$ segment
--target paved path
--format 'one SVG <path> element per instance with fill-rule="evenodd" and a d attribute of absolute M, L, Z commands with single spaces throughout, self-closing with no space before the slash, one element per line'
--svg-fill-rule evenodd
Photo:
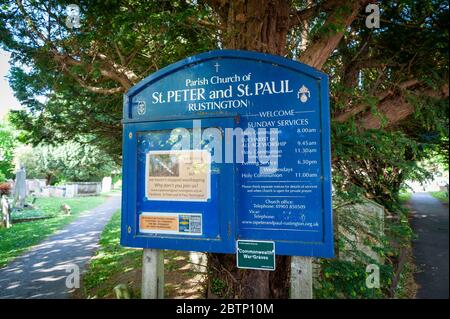
<path fill-rule="evenodd" d="M 416 297 L 420 299 L 426 299 L 449 298 L 449 208 L 448 204 L 444 204 L 427 193 L 415 193 L 412 197 L 410 203 L 412 210 L 412 226 L 418 237 L 413 243 L 413 252 L 419 272 L 415 276 L 416 281 L 419 285 L 419 289 Z"/>
<path fill-rule="evenodd" d="M 5 267 L 0 270 L 0 299 L 5 298 L 35 298 L 56 299 L 69 298 L 71 289 L 66 287 L 66 277 L 74 273 L 70 265 L 75 264 L 79 266 L 81 272 L 98 247 L 99 236 L 112 215 L 120 206 L 120 196 L 112 196 L 103 204 L 85 213 L 81 214 L 79 218 L 64 228 L 15 259 Z"/>

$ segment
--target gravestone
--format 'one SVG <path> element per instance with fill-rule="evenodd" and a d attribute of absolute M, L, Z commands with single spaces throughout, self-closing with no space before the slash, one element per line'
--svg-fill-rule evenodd
<path fill-rule="evenodd" d="M 46 186 L 42 188 L 41 191 L 40 196 L 43 197 L 50 197 L 50 192 L 49 187 L 51 186 Z"/>
<path fill-rule="evenodd" d="M 2 211 L 0 223 L 0 228 L 4 227 L 7 228 L 11 227 L 11 223 L 10 208 L 8 199 L 6 195 L 2 195 L 1 202 L 1 213 Z"/>
<path fill-rule="evenodd" d="M 74 184 L 78 185 L 77 186 L 77 191 L 76 195 L 79 196 L 92 196 L 99 195 L 101 191 L 101 183 L 97 182 L 79 182 Z"/>
<path fill-rule="evenodd" d="M 42 187 L 45 187 L 46 185 L 46 181 L 42 179 L 26 179 L 26 184 L 27 196 L 28 196 L 32 194 L 39 196 L 40 195 L 42 191 Z"/>
<path fill-rule="evenodd" d="M 76 196 L 77 192 L 77 185 L 75 184 L 69 184 L 65 185 L 65 198 L 72 198 Z"/>
<path fill-rule="evenodd" d="M 112 178 L 109 176 L 102 178 L 102 182 L 101 191 L 102 193 L 106 193 L 111 191 L 112 182 Z"/>
<path fill-rule="evenodd" d="M 57 197 L 59 198 L 64 197 L 65 193 L 65 187 L 61 186 L 55 186 L 50 190 L 51 196 L 52 197 Z"/>
<path fill-rule="evenodd" d="M 343 260 L 355 261 L 361 257 L 361 253 L 381 264 L 385 261 L 372 247 L 381 247 L 384 234 L 384 207 L 373 201 L 364 198 L 361 203 L 345 206 L 340 214 L 347 214 L 352 220 L 351 224 L 339 221 L 339 232 L 340 236 L 344 236 L 346 240 L 345 248 L 340 250 L 339 254 L 339 258 Z"/>
<path fill-rule="evenodd" d="M 64 197 L 65 193 L 65 187 L 63 186 L 46 186 L 42 188 L 42 192 L 41 195 L 43 197 L 55 197 L 59 198 Z"/>
<path fill-rule="evenodd" d="M 14 196 L 15 206 L 18 208 L 23 208 L 25 204 L 26 194 L 27 196 L 26 181 L 26 172 L 24 167 L 23 166 L 16 172 L 16 176 L 14 190 Z"/>

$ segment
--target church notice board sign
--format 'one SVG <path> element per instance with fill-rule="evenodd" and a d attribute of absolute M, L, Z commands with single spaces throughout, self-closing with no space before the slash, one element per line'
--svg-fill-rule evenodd
<path fill-rule="evenodd" d="M 333 236 L 331 194 L 330 131 L 328 76 L 304 64 L 277 56 L 245 51 L 219 50 L 193 56 L 168 66 L 149 76 L 133 87 L 124 95 L 123 150 L 122 245 L 132 247 L 228 253 L 237 253 L 238 242 L 274 242 L 273 251 L 280 255 L 333 257 Z M 260 256 L 269 256 L 264 251 Z"/>

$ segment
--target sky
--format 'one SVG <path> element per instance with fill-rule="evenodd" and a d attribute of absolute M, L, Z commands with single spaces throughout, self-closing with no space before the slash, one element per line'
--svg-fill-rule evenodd
<path fill-rule="evenodd" d="M 0 49 L 0 120 L 4 118 L 8 111 L 12 109 L 20 109 L 20 104 L 14 96 L 13 91 L 10 87 L 8 81 L 6 77 L 8 75 L 10 67 L 9 61 L 10 53 Z"/>

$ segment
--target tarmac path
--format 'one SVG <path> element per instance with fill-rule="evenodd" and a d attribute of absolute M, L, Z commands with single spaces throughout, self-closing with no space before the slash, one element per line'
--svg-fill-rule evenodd
<path fill-rule="evenodd" d="M 74 221 L 30 249 L 0 270 L 0 299 L 61 299 L 70 298 L 70 294 L 73 289 L 66 286 L 66 280 L 69 284 L 69 287 L 75 283 L 76 265 L 81 274 L 98 247 L 99 236 L 114 212 L 120 208 L 121 199 L 120 194 L 109 198 L 102 204 L 93 209 L 83 213 Z"/>
<path fill-rule="evenodd" d="M 412 226 L 418 238 L 413 241 L 413 252 L 419 272 L 414 276 L 419 288 L 416 298 L 421 299 L 449 299 L 449 293 L 449 206 L 436 199 L 427 193 L 414 193 L 409 203 L 412 209 Z"/>

